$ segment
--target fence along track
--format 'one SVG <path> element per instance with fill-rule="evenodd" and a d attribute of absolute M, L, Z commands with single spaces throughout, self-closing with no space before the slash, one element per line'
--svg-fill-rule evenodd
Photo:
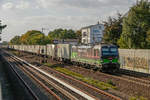
<path fill-rule="evenodd" d="M 123 69 L 125 69 L 138 72 L 142 72 L 145 73 L 150 74 L 150 61 L 149 63 L 150 59 L 150 50 L 148 49 L 119 49 L 120 61 L 122 70 Z"/>
<path fill-rule="evenodd" d="M 56 78 L 52 76 L 47 73 L 46 73 L 40 69 L 35 67 L 36 66 L 34 66 L 19 58 L 13 55 L 12 56 L 26 64 L 31 67 L 35 70 L 40 71 L 38 72 L 42 73 L 51 78 L 65 86 L 78 94 L 80 94 L 80 95 L 88 100 L 94 100 L 98 99 L 92 96 L 87 94 L 88 93 L 82 92 L 81 91 L 76 89 L 76 88 L 73 87 L 68 85 L 68 84 L 61 82 L 61 80 L 57 79 Z"/>

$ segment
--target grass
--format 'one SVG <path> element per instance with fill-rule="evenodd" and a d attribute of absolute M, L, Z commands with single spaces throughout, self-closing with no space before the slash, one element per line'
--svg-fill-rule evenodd
<path fill-rule="evenodd" d="M 94 78 L 84 77 L 83 75 L 76 73 L 64 68 L 58 67 L 53 68 L 58 71 L 68 75 L 76 78 L 87 83 L 97 87 L 103 90 L 114 89 L 118 89 L 116 87 L 111 84 L 103 82 L 102 82 L 98 80 L 92 79 Z"/>
<path fill-rule="evenodd" d="M 113 85 L 111 86 L 116 86 L 115 82 L 114 84 L 113 82 L 110 78 L 107 82 L 107 83 Z"/>
<path fill-rule="evenodd" d="M 62 65 L 59 64 L 53 64 L 47 63 L 43 63 L 43 65 L 53 68 L 60 66 Z"/>
<path fill-rule="evenodd" d="M 19 52 L 17 51 L 12 51 L 13 54 L 17 56 L 19 55 Z"/>
<path fill-rule="evenodd" d="M 45 66 L 52 67 L 52 64 L 48 63 L 43 63 Z"/>
<path fill-rule="evenodd" d="M 142 97 L 144 96 L 137 96 L 135 97 L 130 97 L 129 100 L 147 100 L 149 99 Z"/>

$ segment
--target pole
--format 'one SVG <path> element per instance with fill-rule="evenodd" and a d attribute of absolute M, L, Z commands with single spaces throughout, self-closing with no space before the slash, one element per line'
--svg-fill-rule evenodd
<path fill-rule="evenodd" d="M 8 25 L 2 25 L 2 21 L 0 19 L 0 34 L 2 34 L 2 30 Z M 1 38 L 0 36 L 0 40 L 1 42 Z"/>
<path fill-rule="evenodd" d="M 0 35 L 2 32 L 1 23 L 1 19 L 0 22 Z"/>

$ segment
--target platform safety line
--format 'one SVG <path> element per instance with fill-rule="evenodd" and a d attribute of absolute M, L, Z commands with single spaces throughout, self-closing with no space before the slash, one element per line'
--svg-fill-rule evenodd
<path fill-rule="evenodd" d="M 88 100 L 94 100 L 96 99 L 86 94 L 75 88 L 71 86 L 66 83 L 63 82 L 55 77 L 51 75 L 46 72 L 45 72 L 42 70 L 36 67 L 24 60 L 17 57 L 13 55 L 14 57 L 24 62 L 35 69 L 49 77 L 60 83 L 73 91 L 79 94 Z"/>

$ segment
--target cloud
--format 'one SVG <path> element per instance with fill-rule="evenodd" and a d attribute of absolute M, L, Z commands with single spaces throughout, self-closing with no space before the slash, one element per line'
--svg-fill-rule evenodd
<path fill-rule="evenodd" d="M 25 1 L 20 1 L 20 2 L 17 6 L 16 4 L 16 8 L 21 9 L 26 9 L 30 6 L 29 2 Z"/>
<path fill-rule="evenodd" d="M 39 6 L 39 7 L 46 8 L 47 8 L 54 5 L 55 1 L 55 0 L 35 0 Z M 56 0 L 57 3 L 58 0 Z"/>
<path fill-rule="evenodd" d="M 7 24 L 8 26 L 3 32 L 2 36 L 3 40 L 9 40 L 16 35 L 20 35 L 26 32 L 26 31 L 34 29 L 41 30 L 41 28 L 47 28 L 51 30 L 58 28 L 67 28 L 67 29 L 71 28 L 76 30 L 88 25 L 95 24 L 98 22 L 96 21 L 102 21 L 106 20 L 108 16 L 114 16 L 116 13 L 118 11 L 124 14 L 128 11 L 129 7 L 130 7 L 137 1 L 135 0 L 0 0 L 0 11 L 2 13 L 0 16 L 1 21 L 2 20 L 3 24 Z"/>
<path fill-rule="evenodd" d="M 6 10 L 14 8 L 14 4 L 10 2 L 8 2 L 2 5 L 2 9 Z"/>
<path fill-rule="evenodd" d="M 30 5 L 29 2 L 25 1 L 19 1 L 19 2 L 15 4 L 12 2 L 7 2 L 3 4 L 2 4 L 1 8 L 4 10 L 14 10 L 21 9 L 25 9 L 29 8 Z"/>
<path fill-rule="evenodd" d="M 136 1 L 132 0 L 134 1 L 128 0 L 37 0 L 42 2 L 40 3 L 46 6 L 44 7 L 48 6 L 47 7 L 51 4 L 55 5 L 59 7 L 61 6 L 62 7 L 69 7 L 84 8 L 96 9 L 99 8 L 104 7 L 104 6 L 109 8 L 110 7 L 117 5 L 128 5 Z"/>

